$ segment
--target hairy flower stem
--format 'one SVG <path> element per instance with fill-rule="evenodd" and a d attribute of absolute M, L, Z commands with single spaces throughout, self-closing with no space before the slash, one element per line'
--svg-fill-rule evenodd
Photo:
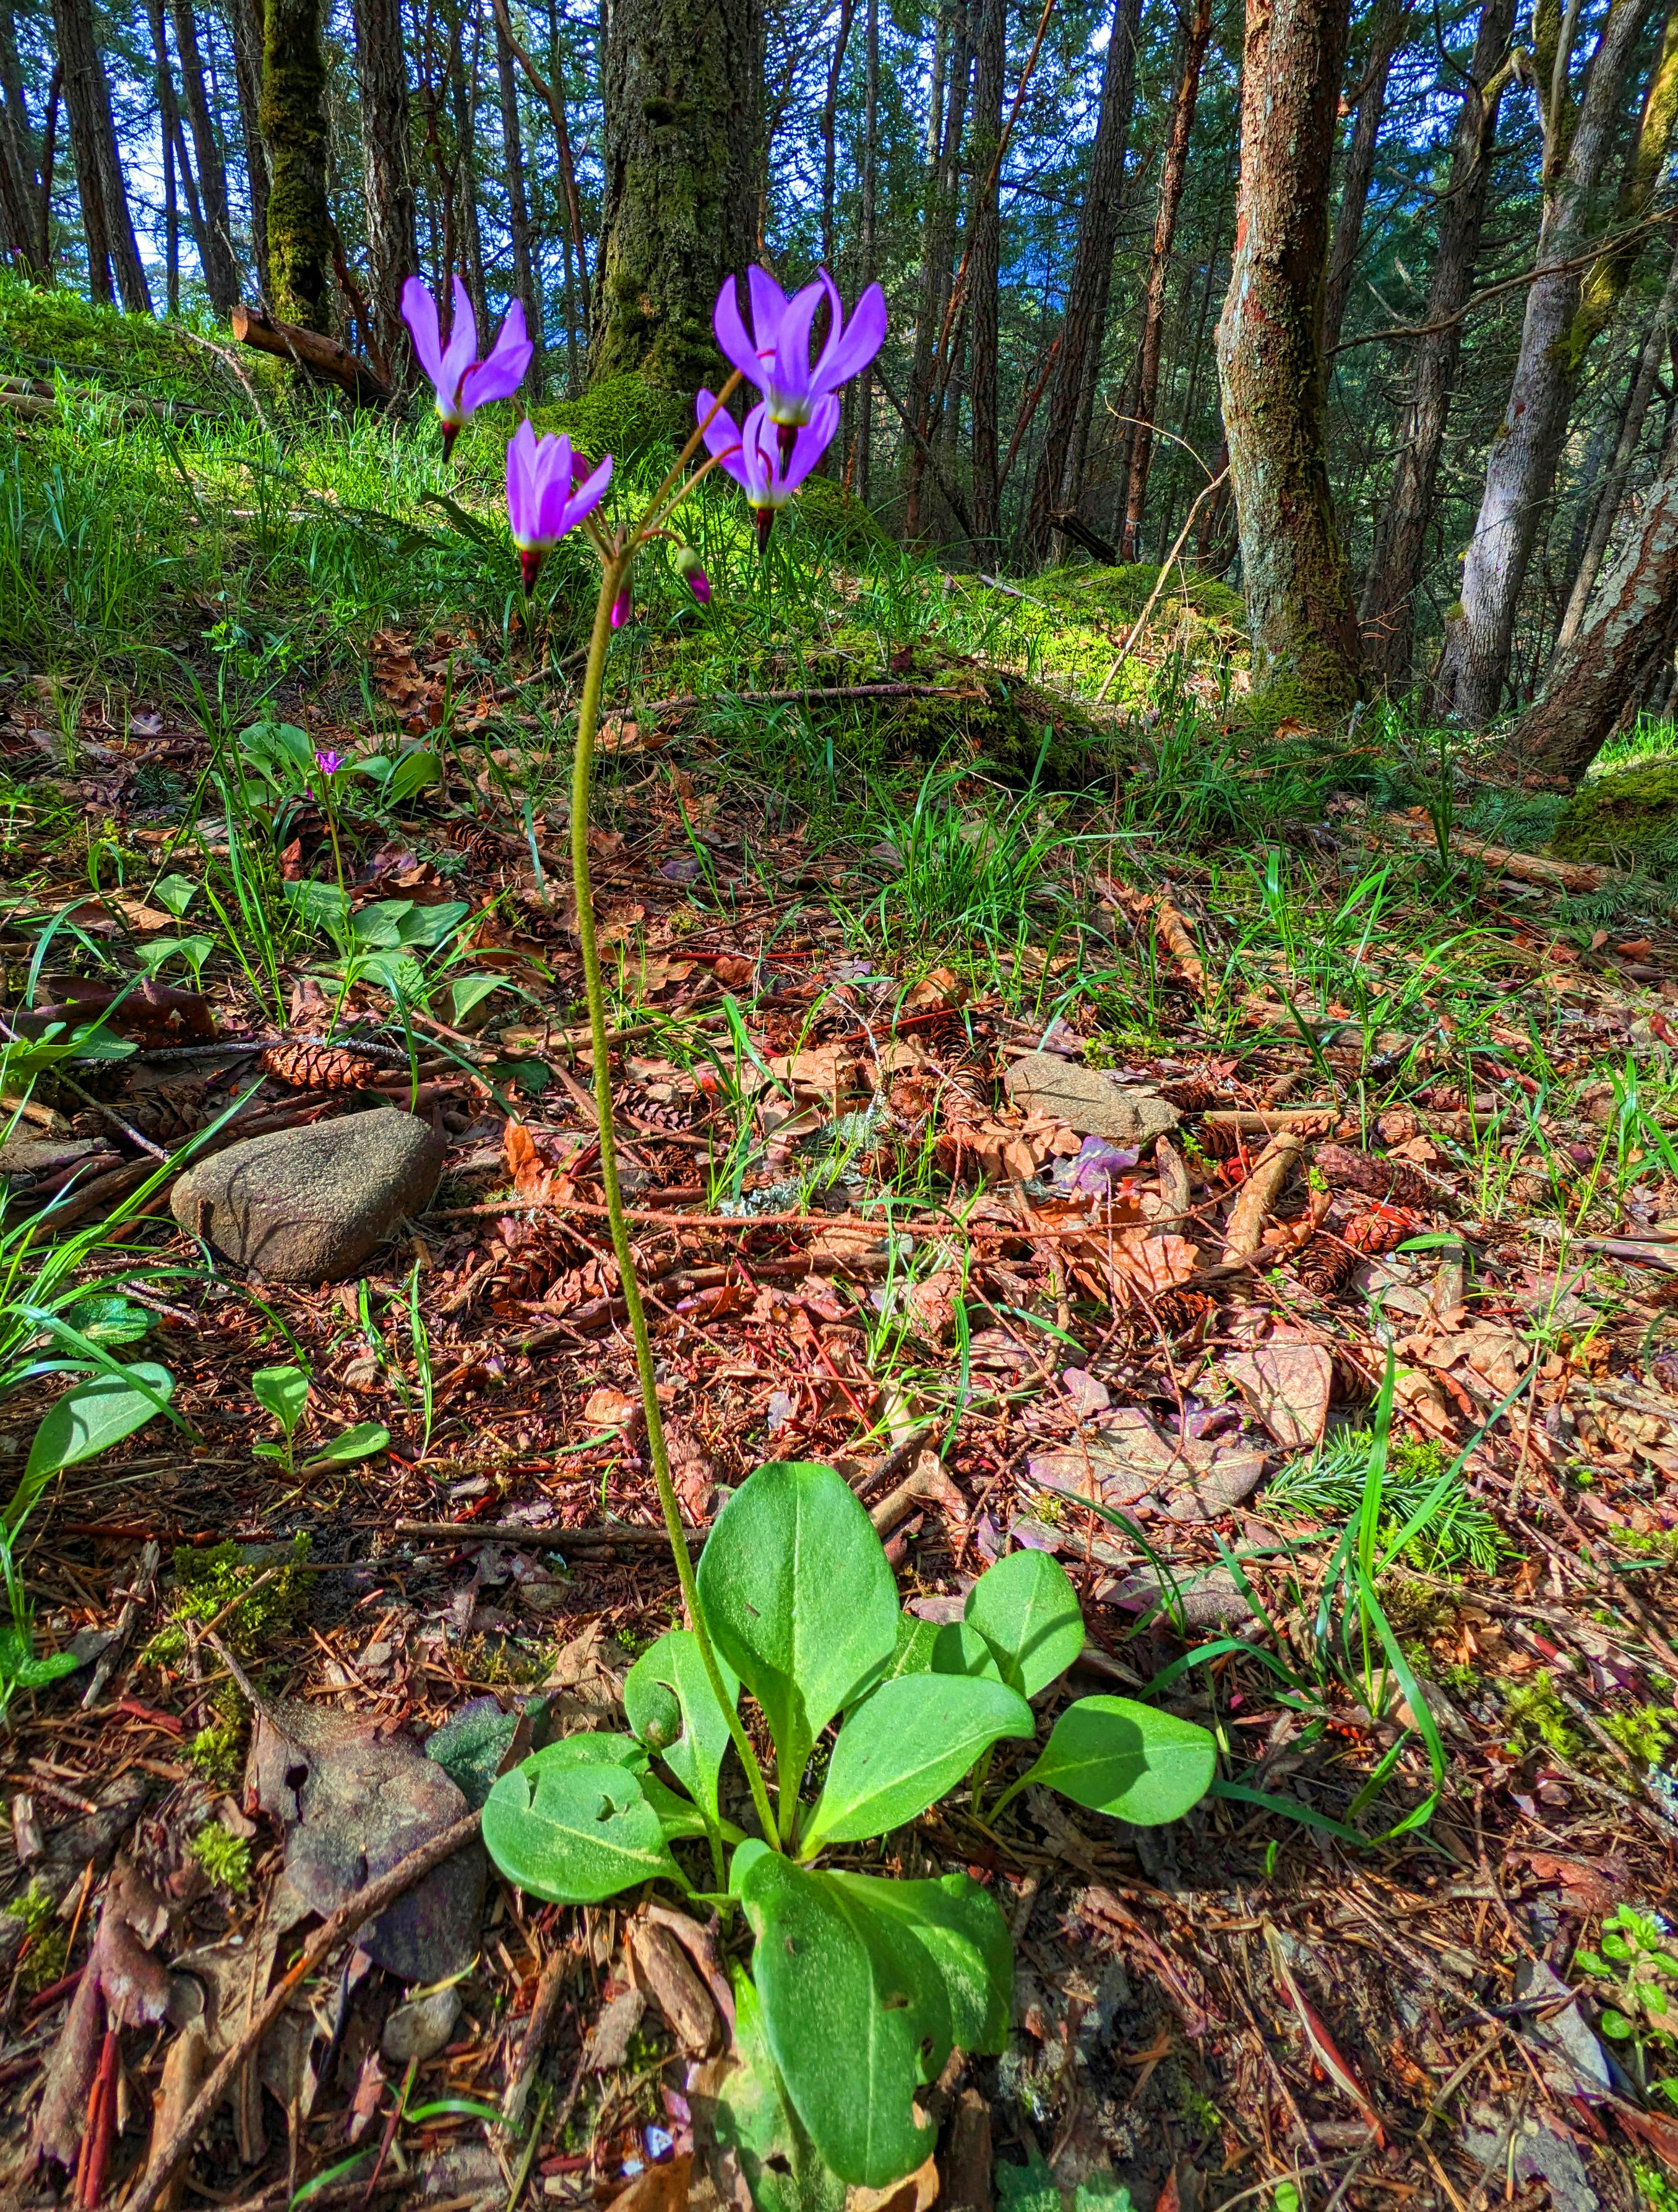
<path fill-rule="evenodd" d="M 712 1689 L 744 1766 L 764 1840 L 781 1848 L 762 1769 L 733 1701 L 727 1694 L 703 1618 L 670 1468 L 650 1339 L 621 1198 L 615 1143 L 605 995 L 593 913 L 588 836 L 593 760 L 614 603 L 627 580 L 635 542 L 633 533 L 628 545 L 611 548 L 604 564 L 580 707 L 573 782 L 571 830 L 573 878 L 590 1030 L 602 1181 L 621 1287 L 634 1343 L 649 1455 L 685 1607 Z"/>

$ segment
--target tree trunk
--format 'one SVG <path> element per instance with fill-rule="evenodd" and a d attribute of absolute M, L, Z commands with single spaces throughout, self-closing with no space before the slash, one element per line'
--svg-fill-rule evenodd
<path fill-rule="evenodd" d="M 568 124 L 558 17 L 553 0 L 549 0 L 549 69 L 545 79 L 537 70 L 529 52 L 514 33 L 505 0 L 492 0 L 498 33 L 505 41 L 538 96 L 544 101 L 554 126 L 560 177 L 566 205 L 568 251 L 565 270 L 568 357 L 574 352 L 573 333 L 576 325 L 572 286 L 571 256 L 575 256 L 578 283 L 585 297 L 587 290 L 587 246 Z"/>
<path fill-rule="evenodd" d="M 823 264 L 831 268 L 835 256 L 834 230 L 836 163 L 836 118 L 839 85 L 854 16 L 855 0 L 841 0 L 840 11 L 820 118 L 823 169 L 821 229 Z"/>
<path fill-rule="evenodd" d="M 508 207 L 508 224 L 514 265 L 514 292 L 524 306 L 527 331 L 534 347 L 531 374 L 531 390 L 539 397 L 544 380 L 543 304 L 532 245 L 531 224 L 526 198 L 522 141 L 513 53 L 497 22 L 495 31 L 497 72 Z"/>
<path fill-rule="evenodd" d="M 162 0 L 148 0 L 147 15 L 153 44 L 155 85 L 158 104 L 161 142 L 163 166 L 167 312 L 173 316 L 179 312 L 179 214 L 177 188 L 177 139 L 179 130 L 178 106 L 168 49 L 167 25 Z"/>
<path fill-rule="evenodd" d="M 1578 781 L 1671 655 L 1678 635 L 1678 470 L 1669 466 L 1648 493 L 1638 526 L 1614 563 L 1574 643 L 1553 665 L 1544 694 L 1511 726 L 1505 750 L 1533 768 Z"/>
<path fill-rule="evenodd" d="M 261 118 L 271 175 L 266 243 L 274 307 L 277 318 L 323 335 L 330 331 L 333 233 L 325 191 L 326 76 L 320 38 L 320 0 L 266 0 Z"/>
<path fill-rule="evenodd" d="M 42 137 L 38 204 L 37 264 L 46 282 L 53 281 L 53 255 L 51 215 L 58 125 L 64 84 L 64 65 L 61 58 L 55 64 L 50 82 Z"/>
<path fill-rule="evenodd" d="M 1049 400 L 1045 440 L 1030 501 L 1028 548 L 1037 558 L 1046 557 L 1054 532 L 1053 517 L 1075 499 L 1079 460 L 1098 380 L 1134 92 L 1135 54 L 1140 20 L 1140 0 L 1116 0 L 1089 175 L 1080 213 L 1061 331 L 1061 347 Z"/>
<path fill-rule="evenodd" d="M 474 118 L 478 91 L 478 52 L 476 34 L 470 72 L 466 64 L 464 12 L 455 19 L 451 50 L 449 80 L 455 139 L 455 176 L 457 186 L 458 251 L 477 329 L 487 341 L 489 319 L 478 202 L 478 181 Z"/>
<path fill-rule="evenodd" d="M 1361 690 L 1361 656 L 1347 566 L 1336 532 L 1326 464 L 1326 378 L 1322 343 L 1331 157 L 1347 31 L 1347 0 L 1247 0 L 1242 99 L 1241 166 L 1231 280 L 1216 337 L 1223 407 L 1255 658 L 1254 687 L 1310 718 L 1337 714 L 1351 706 Z"/>
<path fill-rule="evenodd" d="M 1398 425 L 1396 471 L 1379 526 L 1361 609 L 1365 653 L 1372 675 L 1395 690 L 1409 681 L 1415 629 L 1415 597 L 1422 574 L 1427 533 L 1434 517 L 1437 480 L 1462 337 L 1461 312 L 1471 292 L 1491 179 L 1491 158 L 1502 96 L 1504 59 L 1515 19 L 1516 0 L 1485 0 L 1455 130 L 1451 167 L 1440 205 L 1438 245 L 1423 321 L 1432 328 L 1415 343 L 1408 394 Z"/>
<path fill-rule="evenodd" d="M 1327 283 L 1324 324 L 1324 354 L 1331 355 L 1337 345 L 1352 284 L 1375 163 L 1377 142 L 1392 63 L 1406 27 L 1410 0 L 1379 0 L 1371 21 L 1369 60 L 1357 100 L 1355 122 L 1344 170 L 1341 203 L 1333 238 Z"/>
<path fill-rule="evenodd" d="M 976 64 L 971 156 L 972 192 L 968 253 L 970 342 L 972 513 L 976 536 L 976 549 L 988 563 L 994 556 L 999 517 L 1000 404 L 999 309 L 1000 238 L 999 174 L 1004 104 L 1006 32 L 1006 0 L 978 0 L 975 32 Z"/>
<path fill-rule="evenodd" d="M 1434 713 L 1480 728 L 1496 713 L 1509 672 L 1517 606 L 1563 444 L 1575 375 L 1566 362 L 1566 343 L 1580 297 L 1582 279 L 1576 266 L 1618 123 L 1626 79 L 1646 9 L 1646 0 L 1612 0 L 1589 70 L 1581 107 L 1564 155 L 1562 117 L 1553 117 L 1547 150 L 1547 188 L 1534 280 L 1528 288 L 1522 337 L 1510 398 L 1489 454 L 1479 514 L 1464 563 L 1460 612 L 1450 621 L 1433 693 Z M 1564 84 L 1566 57 L 1559 55 L 1553 76 Z"/>
<path fill-rule="evenodd" d="M 1195 0 L 1195 14 L 1183 26 L 1182 64 L 1172 106 L 1146 287 L 1144 316 L 1125 500 L 1121 549 L 1124 561 L 1135 561 L 1152 459 L 1153 421 L 1158 400 L 1168 280 L 1177 218 L 1184 186 L 1201 76 L 1211 32 L 1212 0 Z"/>
<path fill-rule="evenodd" d="M 409 166 L 408 86 L 401 0 L 354 0 L 352 11 L 361 118 L 370 308 L 378 364 L 395 389 L 406 388 L 413 375 L 411 347 L 400 314 L 403 283 L 418 269 L 415 194 Z"/>
<path fill-rule="evenodd" d="M 1678 119 L 1678 7 L 1669 11 L 1646 89 L 1637 136 L 1633 141 L 1614 220 L 1615 231 L 1632 228 L 1650 210 L 1672 145 L 1675 121 Z M 1577 375 L 1590 346 L 1612 319 L 1639 258 L 1645 239 L 1640 234 L 1596 260 L 1585 277 L 1566 346 L 1566 366 Z"/>
<path fill-rule="evenodd" d="M 46 276 L 44 262 L 38 252 L 38 229 L 33 203 L 37 177 L 29 120 L 16 42 L 15 17 L 9 0 L 0 0 L 0 234 L 18 267 L 35 276 Z"/>
<path fill-rule="evenodd" d="M 876 277 L 878 253 L 878 136 L 880 48 L 878 0 L 867 0 L 866 33 L 864 125 L 862 185 L 862 289 Z M 872 486 L 872 420 L 874 397 L 872 363 L 857 379 L 859 417 L 856 473 L 857 494 L 866 506 L 870 502 Z"/>
<path fill-rule="evenodd" d="M 711 319 L 722 279 L 744 271 L 755 249 L 763 33 L 763 0 L 615 0 L 605 47 L 604 210 L 595 276 L 590 381 L 638 371 L 659 385 L 684 392 L 714 374 L 719 365 Z"/>
<path fill-rule="evenodd" d="M 947 39 L 949 57 L 941 140 L 935 160 L 929 165 L 927 210 L 922 226 L 921 285 L 912 360 L 909 413 L 915 429 L 906 468 L 905 536 L 912 544 L 921 536 L 923 525 L 921 508 L 927 459 L 933 428 L 931 399 L 941 323 L 951 276 L 959 204 L 959 173 L 971 63 L 962 0 L 953 0 Z"/>
<path fill-rule="evenodd" d="M 1590 528 L 1555 645 L 1558 657 L 1566 653 L 1581 632 L 1602 563 L 1622 502 L 1646 415 L 1675 321 L 1678 321 L 1678 253 L 1675 250 L 1659 305 L 1644 337 L 1629 394 L 1624 403 L 1614 453 L 1593 510 Z"/>
<path fill-rule="evenodd" d="M 186 117 L 191 126 L 204 234 L 202 252 L 204 279 L 214 312 L 225 318 L 240 295 L 240 276 L 232 241 L 225 167 L 210 112 L 192 0 L 170 0 Z"/>
<path fill-rule="evenodd" d="M 258 0 L 228 0 L 228 19 L 234 58 L 235 86 L 246 167 L 250 212 L 252 253 L 256 264 L 258 294 L 266 301 L 271 290 L 267 244 L 269 185 L 268 154 L 262 139 L 260 106 L 263 56 L 263 28 Z"/>
<path fill-rule="evenodd" d="M 53 0 L 53 18 L 64 76 L 64 89 L 89 267 L 90 285 L 95 300 L 112 301 L 113 273 L 116 292 L 127 312 L 152 313 L 152 303 L 136 241 L 116 137 L 109 86 L 100 54 L 91 0 Z"/>

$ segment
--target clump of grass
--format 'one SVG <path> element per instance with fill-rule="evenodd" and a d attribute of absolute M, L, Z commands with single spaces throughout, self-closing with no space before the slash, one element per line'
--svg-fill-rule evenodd
<path fill-rule="evenodd" d="M 1301 1460 L 1273 1480 L 1266 1493 L 1270 1504 L 1333 1526 L 1344 1522 L 1361 1505 L 1374 1438 L 1369 1430 L 1342 1430 L 1309 1459 Z M 1469 1495 L 1460 1471 L 1438 1503 L 1429 1521 L 1412 1536 L 1401 1556 L 1413 1565 L 1428 1571 L 1450 1571 L 1469 1565 L 1486 1571 L 1493 1571 L 1508 1549 L 1493 1516 Z M 1378 1540 L 1389 1542 L 1429 1498 L 1446 1472 L 1448 1459 L 1438 1441 L 1410 1439 L 1394 1445 L 1383 1478 Z"/>
<path fill-rule="evenodd" d="M 251 1847 L 247 1839 L 234 1835 L 219 1822 L 212 1822 L 199 1831 L 192 1839 L 188 1848 L 214 1885 L 240 1893 L 248 1887 L 251 1872 Z"/>

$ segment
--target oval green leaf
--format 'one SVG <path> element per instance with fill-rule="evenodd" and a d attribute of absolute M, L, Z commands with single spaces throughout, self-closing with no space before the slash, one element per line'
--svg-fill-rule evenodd
<path fill-rule="evenodd" d="M 891 1915 L 904 1922 L 931 1958 L 939 1975 L 950 2008 L 952 2045 L 972 2054 L 998 2054 L 1006 2047 L 1012 2011 L 1013 1966 L 1010 1928 L 992 1894 L 966 1873 L 909 1882 L 872 1876 L 836 1873 L 831 1879 L 877 1914 Z"/>
<path fill-rule="evenodd" d="M 483 1809 L 483 1841 L 501 1873 L 529 1894 L 558 1904 L 595 1903 L 654 1877 L 680 1878 L 667 1846 L 658 1812 L 644 1795 L 639 1776 L 624 1759 L 642 1760 L 645 1753 L 631 1739 L 581 1735 L 546 1747 L 497 1780 Z"/>
<path fill-rule="evenodd" d="M 33 1439 L 21 1488 L 33 1498 L 42 1483 L 61 1470 L 96 1455 L 149 1422 L 173 1395 L 173 1379 L 168 1370 L 153 1362 L 136 1362 L 119 1372 L 100 1372 L 75 1385 L 56 1401 L 43 1418 Z"/>
<path fill-rule="evenodd" d="M 1023 1548 L 996 1562 L 968 1593 L 964 1620 L 983 1637 L 996 1659 L 1005 1681 L 1028 1698 L 1037 1695 L 1076 1660 L 1085 1641 L 1081 1613 L 1071 1579 L 1052 1555 Z"/>
<path fill-rule="evenodd" d="M 649 1750 L 663 1759 L 694 1800 L 718 1821 L 720 1771 L 731 1741 L 727 1717 L 714 1694 L 696 1635 L 686 1629 L 667 1632 L 635 1661 L 624 1681 L 623 1701 L 629 1724 Z M 737 1703 L 739 1680 L 719 1656 L 725 1687 Z"/>
<path fill-rule="evenodd" d="M 883 1685 L 844 1723 L 834 1747 L 824 1786 L 801 1844 L 806 1856 L 827 1844 L 880 1835 L 916 1817 L 957 1782 L 989 1747 L 1001 1738 L 1029 1739 L 1034 1732 L 1034 1717 L 1024 1698 L 1002 1683 L 955 1673 L 903 1675 Z"/>
<path fill-rule="evenodd" d="M 260 1405 L 279 1423 L 287 1436 L 292 1434 L 301 1419 L 311 1388 L 308 1370 L 293 1363 L 255 1370 L 250 1377 L 251 1389 Z"/>
<path fill-rule="evenodd" d="M 302 1462 L 304 1469 L 350 1464 L 384 1451 L 389 1444 L 389 1431 L 377 1423 L 361 1423 L 330 1438 Z"/>
<path fill-rule="evenodd" d="M 1024 1780 L 1049 1786 L 1079 1805 L 1141 1826 L 1158 1825 L 1179 1818 L 1205 1795 L 1213 1779 L 1217 1747 L 1210 1732 L 1198 1725 L 1122 1697 L 1098 1695 L 1078 1700 L 1061 1713 L 1044 1751 Z"/>
<path fill-rule="evenodd" d="M 706 1621 L 717 1649 L 761 1705 L 775 1739 L 781 1777 L 796 1785 L 818 1735 L 836 1713 L 871 1684 L 894 1651 L 898 1616 L 895 1578 L 866 1511 L 835 1469 L 807 1463 L 773 1462 L 758 1468 L 720 1510 L 702 1555 L 697 1580 Z"/>
<path fill-rule="evenodd" d="M 934 2130 L 916 2124 L 913 2103 L 917 2085 L 937 2077 L 951 2048 L 950 2004 L 932 1955 L 901 1917 L 872 1909 L 868 1893 L 831 1875 L 799 1868 L 768 1850 L 751 1861 L 739 1881 L 739 1894 L 756 1939 L 753 1966 L 766 2040 L 792 2104 L 822 2159 L 845 2183 L 879 2188 L 915 2170 L 932 2148 Z"/>

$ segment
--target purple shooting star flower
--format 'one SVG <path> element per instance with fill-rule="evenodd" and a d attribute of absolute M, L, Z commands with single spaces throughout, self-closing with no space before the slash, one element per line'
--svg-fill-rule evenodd
<path fill-rule="evenodd" d="M 683 544 L 676 553 L 674 565 L 689 586 L 696 599 L 702 605 L 708 605 L 711 598 L 711 586 L 708 576 L 699 556 L 691 546 Z"/>
<path fill-rule="evenodd" d="M 590 514 L 603 498 L 612 472 L 611 455 L 574 487 L 575 466 L 568 439 L 562 434 L 538 437 L 527 418 L 520 423 L 507 449 L 506 484 L 509 520 L 526 594 L 532 589 L 544 558 L 568 532 Z"/>
<path fill-rule="evenodd" d="M 794 430 L 812 422 L 818 402 L 873 361 L 885 340 L 887 318 L 883 290 L 877 282 L 866 290 L 846 325 L 838 289 L 825 269 L 789 301 L 772 276 L 757 265 L 747 271 L 753 329 L 749 335 L 739 311 L 736 281 L 732 276 L 724 283 L 716 303 L 713 324 L 724 356 L 763 392 L 769 420 L 778 426 L 782 459 L 789 458 Z M 830 305 L 829 334 L 812 367 L 809 353 L 812 326 L 824 295 Z"/>
<path fill-rule="evenodd" d="M 494 345 L 486 357 L 477 359 L 477 331 L 470 297 L 459 276 L 453 278 L 454 312 L 447 346 L 441 341 L 438 305 L 417 277 L 410 276 L 404 286 L 402 311 L 422 368 L 435 388 L 447 458 L 467 416 L 481 404 L 513 396 L 522 380 L 534 352 L 527 337 L 523 305 L 514 300 Z"/>
<path fill-rule="evenodd" d="M 753 514 L 760 551 L 765 548 L 776 511 L 786 505 L 822 457 L 839 426 L 839 401 L 831 393 L 813 401 L 808 422 L 801 427 L 782 428 L 778 440 L 767 402 L 761 403 L 747 415 L 743 428 L 739 428 L 708 391 L 697 394 L 696 411 L 708 447 L 720 466 L 742 486 Z M 791 436 L 790 452 L 782 441 Z"/>
<path fill-rule="evenodd" d="M 329 749 L 315 752 L 317 766 L 324 775 L 330 777 L 336 774 L 344 765 L 344 757 L 333 750 Z"/>

